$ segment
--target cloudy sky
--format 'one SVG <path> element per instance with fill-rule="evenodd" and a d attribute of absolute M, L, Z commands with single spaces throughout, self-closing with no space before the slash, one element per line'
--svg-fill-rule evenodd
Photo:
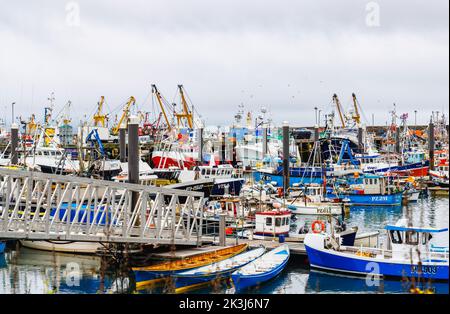
<path fill-rule="evenodd" d="M 363 108 L 367 123 L 371 124 L 373 113 L 377 124 L 385 124 L 394 102 L 399 113 L 418 111 L 418 122 L 427 122 L 432 110 L 448 112 L 449 96 L 449 2 L 445 0 L 380 0 L 376 1 L 354 0 L 304 0 L 141 0 L 123 1 L 91 0 L 63 1 L 59 0 L 19 1 L 0 0 L 0 98 L 1 118 L 11 121 L 11 103 L 16 101 L 15 114 L 26 118 L 32 111 L 38 113 L 41 120 L 50 92 L 55 93 L 57 113 L 69 99 L 72 103 L 71 114 L 75 120 L 92 115 L 100 95 L 106 96 L 108 110 L 117 110 L 132 95 L 137 98 L 138 110 L 153 111 L 150 85 L 154 82 L 169 101 L 173 101 L 178 83 L 183 84 L 197 109 L 211 126 L 229 124 L 240 104 L 257 113 L 262 106 L 269 109 L 275 122 L 286 120 L 295 125 L 314 125 L 314 106 L 325 112 L 332 110 L 331 96 L 336 92 L 345 108 L 351 106 L 351 92 L 356 93 Z"/>

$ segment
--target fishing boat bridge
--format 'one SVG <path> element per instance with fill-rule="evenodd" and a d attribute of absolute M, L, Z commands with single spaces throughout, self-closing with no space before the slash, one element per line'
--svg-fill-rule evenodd
<path fill-rule="evenodd" d="M 0 239 L 53 240 L 91 242 L 190 245 L 199 245 L 202 237 L 202 221 L 203 193 L 106 181 L 80 177 L 45 174 L 38 172 L 7 169 L 0 169 Z"/>

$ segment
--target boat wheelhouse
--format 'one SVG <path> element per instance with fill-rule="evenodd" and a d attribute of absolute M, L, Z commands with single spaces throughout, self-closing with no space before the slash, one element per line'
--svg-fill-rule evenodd
<path fill-rule="evenodd" d="M 276 237 L 282 235 L 288 236 L 290 228 L 290 223 L 291 211 L 287 210 L 274 210 L 272 211 L 257 212 L 255 215 L 255 226 L 254 235 L 261 236 L 271 236 Z"/>

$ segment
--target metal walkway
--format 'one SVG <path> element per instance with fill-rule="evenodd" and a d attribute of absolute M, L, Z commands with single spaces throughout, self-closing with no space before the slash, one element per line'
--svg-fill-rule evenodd
<path fill-rule="evenodd" d="M 203 222 L 200 214 L 203 206 L 203 193 L 98 180 L 76 177 L 45 174 L 37 172 L 0 169 L 0 238 L 9 239 L 83 241 L 90 242 L 196 245 L 201 244 Z"/>

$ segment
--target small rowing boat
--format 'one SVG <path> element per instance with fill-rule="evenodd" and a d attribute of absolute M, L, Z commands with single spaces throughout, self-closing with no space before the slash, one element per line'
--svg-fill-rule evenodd
<path fill-rule="evenodd" d="M 227 259 L 245 251 L 248 247 L 247 243 L 238 245 L 200 254 L 180 260 L 165 262 L 154 265 L 142 267 L 133 267 L 132 269 L 135 275 L 136 283 L 137 288 L 154 283 L 158 280 L 172 275 L 181 272 L 195 268 L 201 267 Z"/>
<path fill-rule="evenodd" d="M 277 276 L 285 267 L 288 262 L 290 255 L 289 246 L 286 244 L 272 250 L 236 271 L 231 275 L 236 291 L 238 292 L 244 289 L 252 286 L 256 286 Z"/>
<path fill-rule="evenodd" d="M 256 249 L 245 252 L 228 259 L 209 265 L 183 272 L 177 273 L 174 275 L 175 293 L 183 293 L 190 290 L 196 289 L 209 284 L 214 281 L 224 279 L 230 276 L 233 272 L 260 257 L 265 253 L 265 248 L 261 247 Z"/>

